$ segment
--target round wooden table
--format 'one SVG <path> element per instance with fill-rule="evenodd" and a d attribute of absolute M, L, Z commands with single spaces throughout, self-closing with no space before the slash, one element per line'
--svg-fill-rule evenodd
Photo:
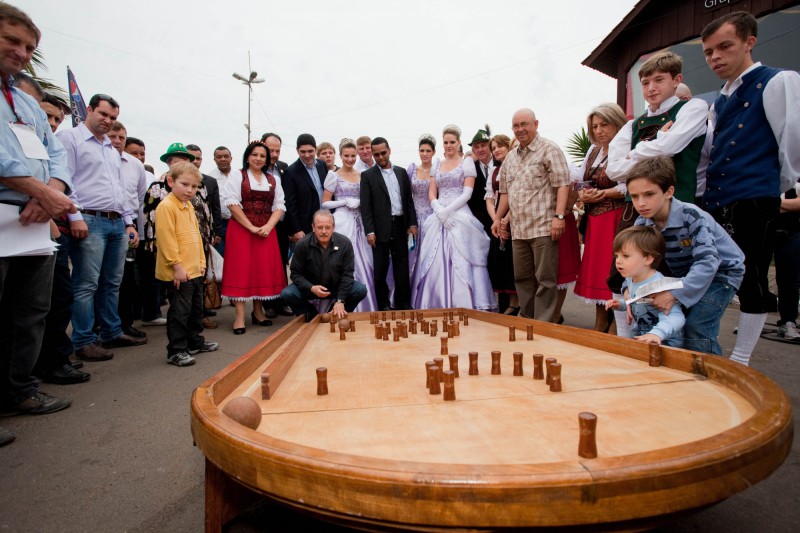
<path fill-rule="evenodd" d="M 460 321 L 458 335 L 441 341 L 444 310 L 426 310 L 423 321 L 438 320 L 437 335 L 409 332 L 406 337 L 378 341 L 368 313 L 350 313 L 357 329 L 341 335 L 317 319 L 306 325 L 298 318 L 196 389 L 191 402 L 193 437 L 206 457 L 206 530 L 217 531 L 258 493 L 328 520 L 363 529 L 440 531 L 454 529 L 483 531 L 557 527 L 584 529 L 635 529 L 651 526 L 678 514 L 712 505 L 767 477 L 783 462 L 791 446 L 793 431 L 790 402 L 782 390 L 758 372 L 716 356 L 648 345 L 586 330 L 470 310 L 455 310 L 455 321 L 464 313 L 469 324 Z M 456 401 L 446 401 L 426 388 L 426 362 L 440 356 L 449 370 L 449 354 L 458 354 L 459 377 L 454 380 Z M 240 396 L 255 399 L 263 417 L 257 429 L 249 429 L 222 412 L 228 402 Z M 561 392 L 552 392 L 544 380 L 533 379 L 533 353 L 556 359 L 561 366 Z M 581 431 L 578 415 L 586 411 L 597 416 L 596 459 L 578 454 Z M 326 368 L 328 394 L 318 395 L 317 369 Z M 512 352 L 523 352 L 522 376 L 513 375 Z M 478 375 L 468 375 L 468 352 L 478 352 Z M 491 351 L 500 351 L 500 375 L 492 374 Z M 379 317 L 395 328 L 402 314 Z M 527 340 L 527 326 L 532 326 L 534 340 Z M 515 340 L 509 340 L 509 327 L 515 328 Z M 409 312 L 402 323 L 418 319 Z"/>

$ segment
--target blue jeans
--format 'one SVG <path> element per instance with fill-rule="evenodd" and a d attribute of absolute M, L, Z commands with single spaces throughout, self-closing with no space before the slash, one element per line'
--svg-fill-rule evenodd
<path fill-rule="evenodd" d="M 778 291 L 778 308 L 780 316 L 780 323 L 791 322 L 797 322 L 798 314 L 798 301 L 800 293 L 800 232 L 783 231 L 778 233 L 775 251 L 775 259 L 776 279 Z"/>
<path fill-rule="evenodd" d="M 128 246 L 125 224 L 121 218 L 111 219 L 84 214 L 84 220 L 88 226 L 89 234 L 87 238 L 82 240 L 73 239 L 70 254 L 73 266 L 72 277 L 74 299 L 72 307 L 73 343 L 76 350 L 99 340 L 92 331 L 95 318 L 95 305 L 97 309 L 101 341 L 110 341 L 122 335 L 121 323 L 118 312 L 119 291 L 123 275 L 124 261 Z"/>
<path fill-rule="evenodd" d="M 227 230 L 229 222 L 229 219 L 223 219 L 221 223 L 221 227 L 220 231 L 218 235 L 221 239 L 219 244 L 215 245 L 215 249 L 220 255 L 224 257 Z"/>
<path fill-rule="evenodd" d="M 309 300 L 318 298 L 309 291 L 302 290 L 292 283 L 281 291 L 281 299 L 289 305 L 296 316 L 300 316 L 310 312 L 315 308 L 310 304 Z M 344 305 L 346 312 L 352 312 L 359 303 L 366 297 L 367 291 L 366 286 L 358 281 L 354 280 L 350 292 L 345 299 Z M 336 290 L 331 292 L 336 295 Z"/>
<path fill-rule="evenodd" d="M 719 355 L 722 355 L 722 350 L 717 340 L 722 315 L 732 300 L 736 292 L 734 287 L 714 280 L 700 300 L 685 312 L 686 319 L 684 327 L 684 349 Z"/>

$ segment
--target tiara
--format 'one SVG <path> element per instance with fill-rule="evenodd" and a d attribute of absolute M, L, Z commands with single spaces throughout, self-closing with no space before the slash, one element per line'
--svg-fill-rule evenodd
<path fill-rule="evenodd" d="M 418 143 L 422 143 L 422 141 L 427 141 L 431 142 L 434 146 L 435 148 L 436 144 L 436 140 L 434 136 L 428 133 L 425 133 L 420 136 L 418 140 Z"/>
<path fill-rule="evenodd" d="M 445 131 L 450 130 L 457 132 L 457 137 L 461 137 L 462 132 L 460 128 L 457 125 L 453 124 L 448 124 L 444 129 Z"/>

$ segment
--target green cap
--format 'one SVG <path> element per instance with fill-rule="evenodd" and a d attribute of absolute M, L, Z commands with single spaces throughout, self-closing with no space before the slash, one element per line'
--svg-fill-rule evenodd
<path fill-rule="evenodd" d="M 195 160 L 195 156 L 189 152 L 183 143 L 172 143 L 167 150 L 168 151 L 159 158 L 162 162 L 166 163 L 168 158 L 175 155 L 180 155 L 187 156 L 191 162 Z"/>
<path fill-rule="evenodd" d="M 485 142 L 489 142 L 491 139 L 487 131 L 480 128 L 477 133 L 473 136 L 472 140 L 469 144 L 469 147 L 476 143 Z"/>

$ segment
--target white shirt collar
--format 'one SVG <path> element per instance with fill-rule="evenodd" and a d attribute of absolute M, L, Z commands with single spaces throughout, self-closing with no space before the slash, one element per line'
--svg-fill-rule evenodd
<path fill-rule="evenodd" d="M 736 79 L 731 82 L 727 82 L 721 91 L 722 95 L 729 96 L 743 83 L 742 78 L 748 73 L 756 68 L 761 66 L 761 62 L 757 62 L 743 72 Z"/>
<path fill-rule="evenodd" d="M 678 97 L 673 95 L 673 96 L 663 101 L 659 107 L 656 111 L 651 111 L 649 104 L 647 107 L 647 116 L 654 116 L 659 115 L 664 113 L 670 109 L 681 100 Z"/>

